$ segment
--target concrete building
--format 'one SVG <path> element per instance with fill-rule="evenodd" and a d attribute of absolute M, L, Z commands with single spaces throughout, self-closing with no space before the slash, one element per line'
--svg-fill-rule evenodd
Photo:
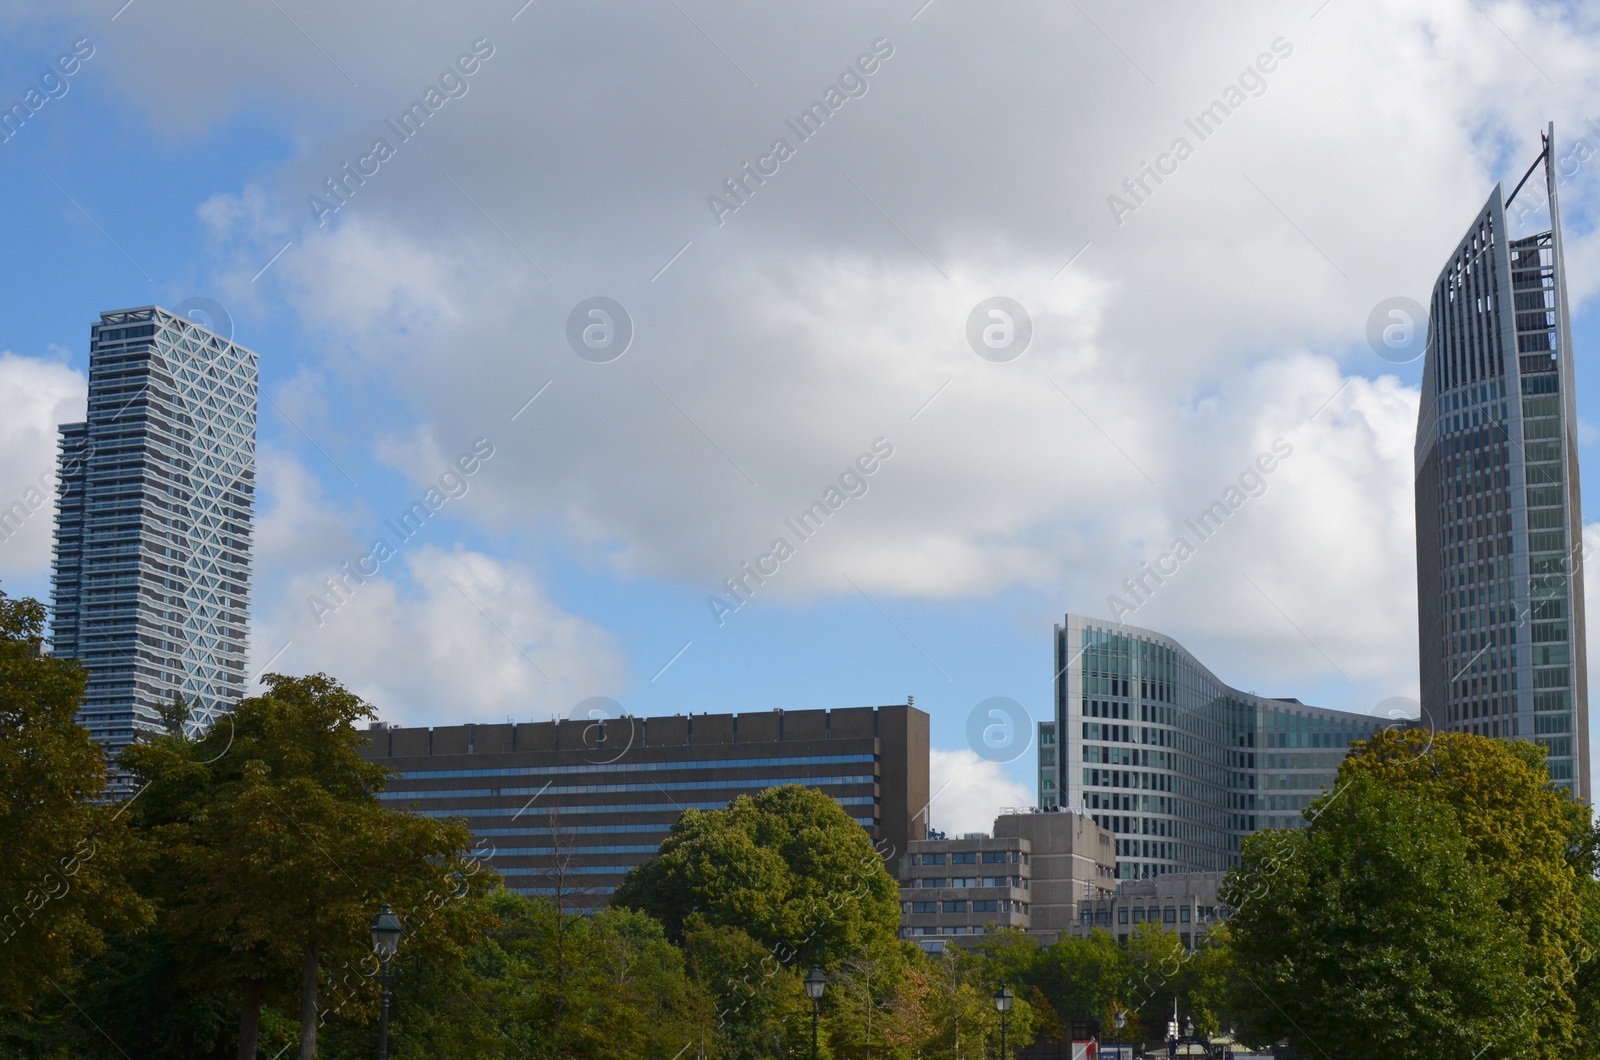
<path fill-rule="evenodd" d="M 1227 910 L 1220 903 L 1218 892 L 1225 874 L 1220 872 L 1166 874 L 1146 879 L 1121 881 L 1114 889 L 1080 903 L 1069 934 L 1074 937 L 1087 937 L 1092 930 L 1106 930 L 1124 944 L 1135 927 L 1146 922 L 1160 923 L 1166 930 L 1177 932 L 1186 948 L 1193 948 L 1207 929 L 1225 919 Z"/>
<path fill-rule="evenodd" d="M 428 728 L 376 727 L 364 755 L 398 773 L 381 797 L 387 804 L 432 817 L 462 817 L 510 888 L 527 894 L 554 895 L 575 909 L 603 907 L 625 873 L 650 858 L 684 809 L 720 809 L 737 796 L 787 784 L 805 785 L 832 795 L 877 842 L 891 864 L 924 835 L 929 793 L 929 715 L 909 705 L 836 709 L 563 721 Z"/>
<path fill-rule="evenodd" d="M 1552 125 L 1543 136 L 1543 150 L 1508 198 L 1497 184 L 1443 269 L 1433 288 L 1414 457 L 1422 707 L 1437 726 L 1450 731 L 1533 740 L 1546 747 L 1551 780 L 1590 800 L 1583 563 L 1574 367 Z M 1514 237 L 1507 210 L 1523 195 L 1518 214 L 1540 218 L 1540 231 Z M 1542 163 L 1542 182 L 1525 188 Z"/>
<path fill-rule="evenodd" d="M 946 940 L 968 949 L 977 945 L 984 935 L 1008 928 L 1021 928 L 1049 943 L 1076 921 L 1079 902 L 1085 897 L 1109 894 L 1114 882 L 1115 861 L 1112 835 L 1079 813 L 1004 813 L 996 819 L 993 834 L 970 834 L 951 839 L 936 836 L 911 843 L 899 869 L 902 905 L 901 936 L 930 948 L 941 948 Z"/>
<path fill-rule="evenodd" d="M 1329 785 L 1350 744 L 1388 726 L 1412 723 L 1308 706 L 1295 699 L 1273 699 L 1238 690 L 1223 683 L 1175 641 L 1151 630 L 1069 614 L 1055 629 L 1056 718 L 1038 729 L 1039 806 L 1081 811 L 1115 834 L 1118 880 L 1142 879 L 1165 874 L 1224 870 L 1238 863 L 1239 840 L 1260 828 L 1301 826 L 1301 812 Z"/>
<path fill-rule="evenodd" d="M 180 692 L 190 708 L 194 729 L 205 728 L 244 694 L 255 462 L 257 354 L 166 309 L 151 306 L 103 313 L 90 330 L 88 419 L 61 427 L 53 580 L 52 653 L 80 660 L 90 677 L 78 719 L 113 756 L 144 732 L 160 731 L 158 708 Z"/>
<path fill-rule="evenodd" d="M 1085 814 L 1054 812 L 1003 813 L 994 823 L 995 837 L 1015 837 L 1029 843 L 1033 873 L 1029 929 L 1047 945 L 1076 922 L 1081 903 L 1110 892 L 1116 886 L 1116 843 L 1114 834 Z"/>

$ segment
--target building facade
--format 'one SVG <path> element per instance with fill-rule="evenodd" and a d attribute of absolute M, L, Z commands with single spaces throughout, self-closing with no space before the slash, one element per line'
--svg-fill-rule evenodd
<path fill-rule="evenodd" d="M 1092 930 L 1111 932 L 1120 942 L 1126 943 L 1133 930 L 1143 923 L 1155 923 L 1179 935 L 1185 947 L 1193 949 L 1208 928 L 1226 919 L 1227 911 L 1218 898 L 1224 875 L 1221 871 L 1201 873 L 1177 873 L 1119 883 L 1114 890 L 1080 904 L 1076 920 L 1069 931 L 1073 937 L 1087 937 Z"/>
<path fill-rule="evenodd" d="M 562 721 L 427 728 L 374 727 L 364 754 L 397 774 L 380 797 L 387 805 L 428 816 L 462 818 L 510 890 L 557 897 L 574 909 L 602 908 L 627 871 L 651 858 L 684 809 L 721 809 L 739 795 L 796 783 L 832 795 L 877 843 L 891 865 L 926 832 L 929 756 L 929 715 L 909 705 L 836 709 Z"/>
<path fill-rule="evenodd" d="M 1544 149 L 1508 199 L 1498 184 L 1443 268 L 1432 292 L 1415 453 L 1415 484 L 1421 683 L 1423 713 L 1445 730 L 1533 740 L 1545 746 L 1552 781 L 1590 799 L 1582 547 L 1574 368 L 1551 126 L 1544 136 Z M 1506 209 L 1541 168 L 1550 228 L 1518 238 L 1510 235 Z"/>
<path fill-rule="evenodd" d="M 912 842 L 899 867 L 902 905 L 901 936 L 928 947 L 937 940 L 947 940 L 965 948 L 975 947 L 986 935 L 1011 927 L 1029 932 L 1047 945 L 1077 921 L 1080 904 L 1085 900 L 1110 894 L 1115 884 L 1115 849 L 1112 835 L 1081 814 L 1053 812 L 1005 813 L 996 818 L 993 834 L 969 834 L 952 839 L 935 837 Z"/>
<path fill-rule="evenodd" d="M 143 733 L 160 731 L 158 708 L 180 693 L 191 709 L 192 727 L 205 728 L 244 694 L 254 490 L 258 368 L 256 353 L 160 307 L 105 312 L 91 328 L 87 419 L 60 427 L 53 591 L 52 653 L 80 660 L 90 677 L 78 720 L 113 755 Z"/>
<path fill-rule="evenodd" d="M 1132 880 L 1174 873 L 1221 871 L 1238 864 L 1239 840 L 1260 828 L 1299 827 L 1302 812 L 1330 783 L 1350 744 L 1397 722 L 1250 694 L 1225 685 L 1174 640 L 1145 629 L 1070 614 L 1055 629 L 1056 717 L 1051 730 L 1041 727 L 1038 744 L 1041 805 L 1083 812 L 1116 835 L 1117 879 Z"/>

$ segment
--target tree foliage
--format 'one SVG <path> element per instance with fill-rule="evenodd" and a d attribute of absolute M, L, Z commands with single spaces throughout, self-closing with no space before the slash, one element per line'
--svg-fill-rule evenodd
<path fill-rule="evenodd" d="M 268 694 L 244 700 L 203 739 L 169 735 L 127 748 L 122 762 L 149 787 L 134 805 L 133 820 L 158 852 L 146 884 L 161 905 L 161 927 L 182 956 L 184 981 L 199 988 L 228 984 L 241 996 L 240 1055 L 252 1055 L 261 1003 L 299 1001 L 302 1055 L 314 1055 L 320 986 L 325 966 L 349 969 L 370 958 L 367 924 L 380 902 L 416 912 L 406 944 L 463 953 L 466 930 L 459 916 L 419 915 L 463 887 L 472 888 L 466 854 L 471 836 L 459 822 L 439 821 L 387 809 L 376 799 L 387 772 L 358 754 L 363 738 L 354 723 L 373 714 L 369 706 L 324 675 L 299 678 L 267 675 Z M 372 991 L 357 980 L 356 991 L 369 1004 Z"/>
<path fill-rule="evenodd" d="M 105 789 L 106 767 L 101 750 L 74 720 L 88 679 L 76 663 L 42 655 L 46 609 L 35 599 L 12 599 L 0 591 L 0 852 L 0 1009 L 26 1019 L 38 998 L 70 988 L 78 962 L 104 949 L 107 933 L 149 918 L 149 904 L 127 886 L 123 874 L 133 854 L 117 808 L 98 802 Z"/>
<path fill-rule="evenodd" d="M 1335 788 L 1308 811 L 1309 829 L 1258 834 L 1245 840 L 1241 868 L 1228 879 L 1224 900 L 1236 910 L 1228 928 L 1239 996 L 1234 1006 L 1256 1040 L 1288 1039 L 1302 1049 L 1418 1057 L 1456 1052 L 1547 1057 L 1568 1053 L 1580 1040 L 1578 967 L 1593 953 L 1585 934 L 1592 926 L 1594 841 L 1588 810 L 1548 784 L 1538 746 L 1470 735 L 1384 732 L 1356 746 L 1340 768 Z"/>
<path fill-rule="evenodd" d="M 656 858 L 629 873 L 613 898 L 617 905 L 639 909 L 660 920 L 673 940 L 682 940 L 688 916 L 696 913 L 708 925 L 737 927 L 787 965 L 832 967 L 847 957 L 893 948 L 899 921 L 898 887 L 864 830 L 830 797 L 813 789 L 788 785 L 737 798 L 724 810 L 687 810 L 673 827 Z"/>

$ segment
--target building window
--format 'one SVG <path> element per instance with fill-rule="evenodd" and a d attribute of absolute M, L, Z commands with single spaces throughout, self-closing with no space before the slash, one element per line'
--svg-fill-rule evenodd
<path fill-rule="evenodd" d="M 1125 925 L 1129 922 L 1128 911 L 1125 907 L 1117 910 L 1118 916 L 1118 925 Z"/>
<path fill-rule="evenodd" d="M 1191 920 L 1191 909 L 1188 905 L 1179 909 L 1180 921 L 1183 923 L 1189 923 Z"/>
<path fill-rule="evenodd" d="M 957 888 L 969 888 L 978 886 L 978 878 L 973 878 L 959 877 L 951 879 L 951 886 Z"/>
<path fill-rule="evenodd" d="M 942 878 L 937 878 L 930 877 L 924 878 L 919 882 L 922 888 L 941 888 L 945 886 L 946 881 Z"/>
<path fill-rule="evenodd" d="M 1099 925 L 1109 925 L 1110 921 L 1109 914 L 1109 910 L 1101 909 L 1095 912 L 1095 922 Z"/>
<path fill-rule="evenodd" d="M 982 855 L 982 861 L 986 864 L 1006 863 L 1008 851 L 985 851 Z"/>
<path fill-rule="evenodd" d="M 967 852 L 953 852 L 951 855 L 951 864 L 976 864 L 977 852 L 971 851 Z"/>
<path fill-rule="evenodd" d="M 927 853 L 922 856 L 922 864 L 927 865 L 941 865 L 945 864 L 945 853 Z"/>
<path fill-rule="evenodd" d="M 1141 908 L 1135 908 L 1132 912 L 1132 923 L 1137 924 L 1142 923 L 1144 919 L 1144 910 Z"/>
<path fill-rule="evenodd" d="M 967 911 L 967 902 L 964 900 L 956 900 L 952 901 L 943 901 L 941 910 L 945 913 L 963 913 Z"/>
<path fill-rule="evenodd" d="M 998 905 L 996 900 L 976 900 L 972 902 L 972 912 L 998 912 Z"/>
<path fill-rule="evenodd" d="M 932 913 L 936 912 L 937 903 L 933 901 L 919 901 L 910 903 L 912 912 L 917 914 Z"/>
<path fill-rule="evenodd" d="M 1172 924 L 1177 922 L 1176 909 L 1168 906 L 1163 913 L 1163 922 L 1167 924 Z"/>

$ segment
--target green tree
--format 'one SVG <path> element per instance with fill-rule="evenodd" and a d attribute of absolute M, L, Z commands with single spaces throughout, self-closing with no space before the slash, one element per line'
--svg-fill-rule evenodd
<path fill-rule="evenodd" d="M 683 946 L 689 973 L 708 999 L 713 1011 L 711 1032 L 721 1054 L 734 1057 L 774 1055 L 783 1043 L 799 1042 L 797 1035 L 809 1035 L 810 1005 L 800 981 L 807 968 L 784 966 L 773 953 L 740 928 L 710 924 L 701 914 L 691 914 L 684 923 Z"/>
<path fill-rule="evenodd" d="M 1451 1055 L 1555 1055 L 1540 1048 L 1547 988 L 1531 977 L 1524 929 L 1503 905 L 1511 900 L 1503 867 L 1475 861 L 1455 808 L 1425 797 L 1426 786 L 1394 781 L 1392 771 L 1355 766 L 1342 769 L 1336 792 L 1322 800 L 1308 830 L 1258 832 L 1243 843 L 1242 864 L 1226 881 L 1222 899 L 1235 910 L 1228 927 L 1242 1037 L 1259 1044 L 1286 1038 L 1305 1052 L 1418 1058 Z"/>
<path fill-rule="evenodd" d="M 687 916 L 698 912 L 707 924 L 740 928 L 785 965 L 832 967 L 847 958 L 880 953 L 895 945 L 899 919 L 899 890 L 865 832 L 833 798 L 813 789 L 788 784 L 734 800 L 727 808 L 713 811 L 686 810 L 662 844 L 658 857 L 630 872 L 614 895 L 614 904 L 647 912 L 663 924 L 671 938 L 681 941 Z"/>
<path fill-rule="evenodd" d="M 105 948 L 107 932 L 148 920 L 150 908 L 127 884 L 123 874 L 133 856 L 118 808 L 101 803 L 107 771 L 101 750 L 74 720 L 88 679 L 77 663 L 43 655 L 46 608 L 35 599 L 11 599 L 0 591 L 0 850 L 6 855 L 0 861 L 0 1008 L 26 1020 L 40 997 L 70 988 L 77 962 Z"/>
<path fill-rule="evenodd" d="M 703 1037 L 710 1057 L 721 1056 L 713 1031 L 714 1015 L 709 999 L 687 974 L 683 953 L 673 946 L 658 923 L 637 911 L 613 908 L 591 916 L 562 912 L 547 898 L 530 899 L 501 889 L 475 901 L 488 913 L 480 935 L 462 964 L 430 966 L 414 957 L 404 962 L 390 1046 L 392 1056 L 479 1060 L 497 1057 L 553 1056 L 605 1060 L 615 1057 L 692 1056 Z M 342 1055 L 363 1053 L 365 1044 L 351 1026 L 331 1031 L 328 1040 Z M 553 943 L 560 934 L 570 943 L 565 960 L 558 960 Z"/>
<path fill-rule="evenodd" d="M 941 955 L 924 957 L 921 963 L 924 977 L 917 987 L 925 1030 L 912 1055 L 937 1060 L 986 1057 L 999 1053 L 1002 1018 L 995 1006 L 994 995 L 1002 984 L 989 977 L 984 956 L 964 954 L 952 946 Z M 1038 1022 L 1025 996 L 1016 996 L 1005 1019 L 1008 1047 L 1014 1050 L 1032 1043 Z"/>
<path fill-rule="evenodd" d="M 367 928 L 377 904 L 386 900 L 399 909 L 424 910 L 473 883 L 465 854 L 471 838 L 463 825 L 388 810 L 376 798 L 388 774 L 358 753 L 365 737 L 354 725 L 375 712 L 324 674 L 301 678 L 267 675 L 268 694 L 244 700 L 201 740 L 166 735 L 127 749 L 123 763 L 150 786 L 135 806 L 136 822 L 159 851 L 147 884 L 162 906 L 161 925 L 182 955 L 189 984 L 227 985 L 238 993 L 240 1008 L 239 1056 L 255 1057 L 263 1003 L 298 1000 L 301 1057 L 315 1057 L 320 973 L 326 961 L 346 969 L 370 958 Z M 404 941 L 412 947 L 464 952 L 466 926 L 457 915 L 419 917 Z"/>
<path fill-rule="evenodd" d="M 1576 1049 L 1584 1032 L 1577 1019 L 1583 986 L 1577 975 L 1600 955 L 1594 911 L 1600 904 L 1596 874 L 1599 839 L 1591 807 L 1578 802 L 1568 790 L 1549 785 L 1544 747 L 1534 742 L 1412 730 L 1402 733 L 1387 731 L 1355 746 L 1339 777 L 1369 774 L 1453 810 L 1471 862 L 1492 872 L 1505 883 L 1500 903 L 1522 942 L 1514 956 L 1528 977 L 1541 984 L 1541 1002 L 1532 1016 L 1536 1029 L 1530 1046 L 1535 1056 Z"/>
<path fill-rule="evenodd" d="M 1074 937 L 1064 934 L 1041 952 L 1028 974 L 1028 984 L 1042 993 L 1069 1032 L 1072 1019 L 1102 1019 L 1105 1012 L 1114 1004 L 1130 1007 L 1134 1004 L 1131 994 L 1131 967 L 1128 951 L 1107 931 L 1093 928 L 1086 937 Z"/>

